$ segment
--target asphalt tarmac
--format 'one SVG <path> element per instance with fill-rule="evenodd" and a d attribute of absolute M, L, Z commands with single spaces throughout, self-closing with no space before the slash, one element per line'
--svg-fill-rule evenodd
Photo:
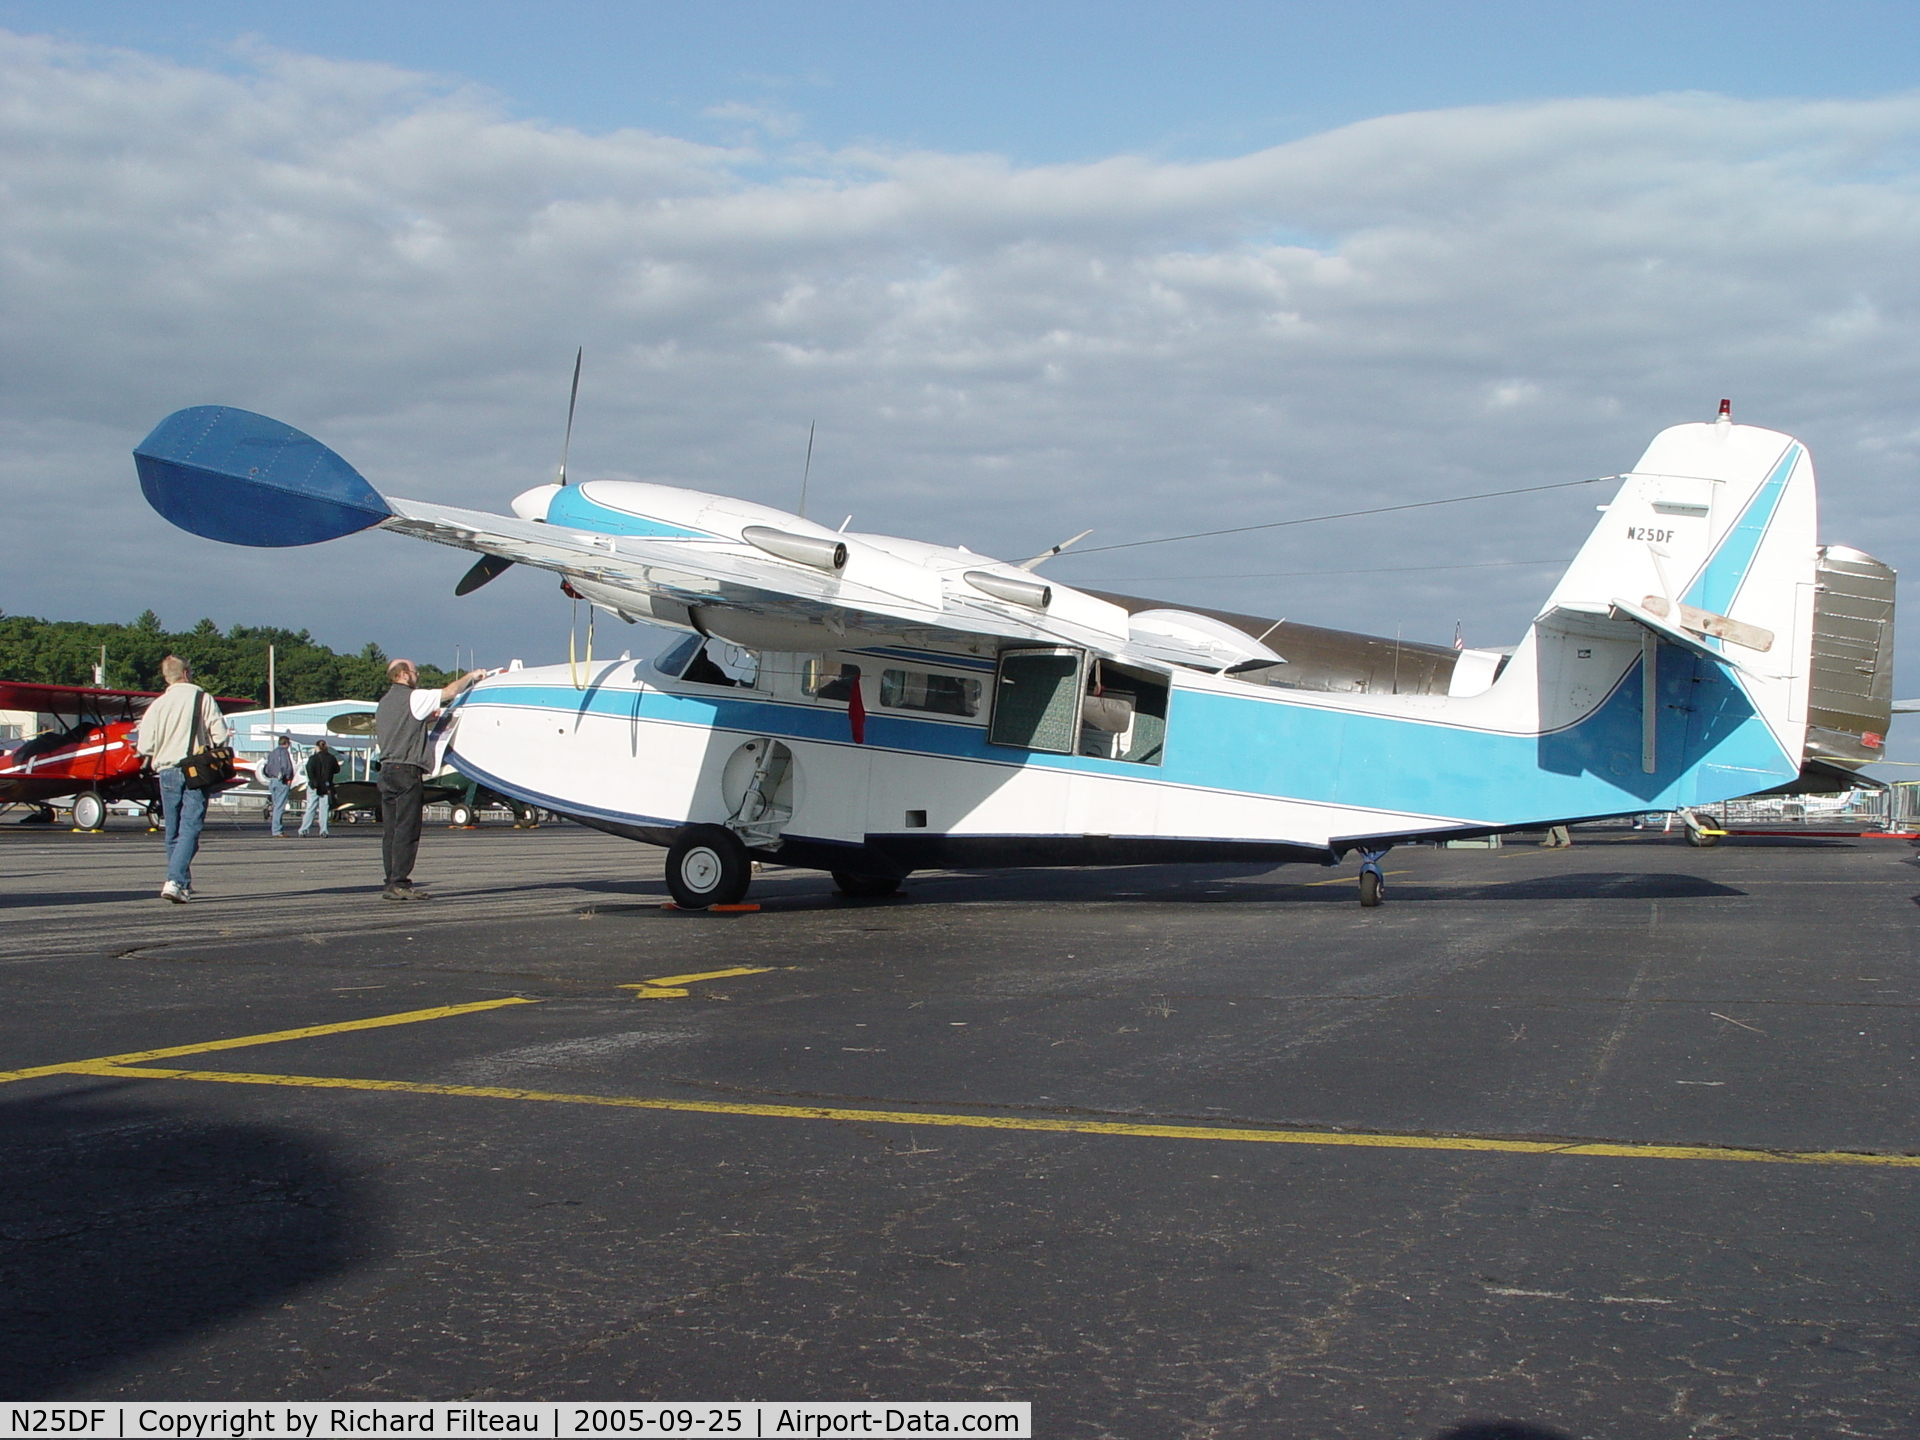
<path fill-rule="evenodd" d="M 1183 867 L 916 875 L 900 899 L 849 903 L 812 872 L 761 873 L 747 914 L 667 911 L 657 851 L 577 828 L 429 830 L 418 873 L 438 897 L 420 905 L 380 901 L 377 833 L 271 840 L 258 825 L 210 830 L 187 907 L 163 905 L 158 842 L 120 819 L 102 836 L 0 825 L 0 1398 L 197 1399 L 1029 1399 L 1044 1437 L 1432 1437 L 1473 1417 L 1500 1417 L 1586 1440 L 1920 1434 L 1920 1117 L 1915 1116 L 1920 876 L 1899 841 L 1731 841 L 1706 852 L 1656 837 L 1580 835 L 1573 850 L 1396 850 L 1382 908 L 1356 905 L 1352 869 Z"/>

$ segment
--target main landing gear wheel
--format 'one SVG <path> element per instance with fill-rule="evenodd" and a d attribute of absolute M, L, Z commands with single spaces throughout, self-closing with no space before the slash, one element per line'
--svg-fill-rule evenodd
<path fill-rule="evenodd" d="M 1378 907 L 1381 903 L 1382 882 L 1380 875 L 1370 870 L 1363 870 L 1359 876 L 1359 900 L 1363 907 Z"/>
<path fill-rule="evenodd" d="M 472 828 L 475 822 L 475 813 L 473 807 L 463 802 L 455 804 L 452 808 L 450 814 L 450 825 L 455 828 Z"/>
<path fill-rule="evenodd" d="M 735 833 L 719 825 L 693 825 L 682 830 L 668 850 L 665 878 L 676 905 L 683 909 L 704 909 L 716 905 L 735 905 L 744 898 L 751 880 L 751 858 Z"/>
<path fill-rule="evenodd" d="M 879 899 L 888 897 L 898 892 L 902 883 L 902 877 L 836 870 L 830 873 L 839 892 L 851 898 L 868 899 Z"/>
<path fill-rule="evenodd" d="M 1698 848 L 1710 848 L 1718 844 L 1722 836 L 1708 833 L 1688 825 L 1685 830 L 1687 843 L 1691 846 Z"/>
<path fill-rule="evenodd" d="M 107 811 L 105 800 L 97 792 L 84 792 L 73 799 L 72 806 L 73 828 L 84 831 L 94 831 L 103 829 Z"/>

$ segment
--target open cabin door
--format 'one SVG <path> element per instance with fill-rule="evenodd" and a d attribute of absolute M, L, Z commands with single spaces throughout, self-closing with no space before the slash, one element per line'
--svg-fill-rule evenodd
<path fill-rule="evenodd" d="M 1007 649 L 1000 654 L 988 738 L 990 744 L 1055 754 L 1074 754 L 1079 730 L 1081 701 L 1087 658 L 1085 651 L 1061 647 Z"/>
<path fill-rule="evenodd" d="M 1171 678 L 1162 673 L 1090 658 L 1086 652 L 1066 647 L 1022 647 L 1000 652 L 988 738 L 991 744 L 1049 754 L 1128 763 L 1117 766 L 1075 766 L 1063 771 L 1049 768 L 1052 782 L 1027 791 L 1035 808 L 1029 820 L 1037 831 L 1089 837 L 1135 836 L 1155 833 L 1159 797 L 1155 787 L 1126 782 L 1150 777 L 1163 758 Z"/>

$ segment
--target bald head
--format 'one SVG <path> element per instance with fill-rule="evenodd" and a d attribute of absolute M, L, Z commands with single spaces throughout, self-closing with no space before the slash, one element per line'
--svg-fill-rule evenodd
<path fill-rule="evenodd" d="M 400 658 L 389 661 L 386 672 L 391 682 L 409 685 L 416 684 L 418 676 L 417 668 L 411 660 Z"/>

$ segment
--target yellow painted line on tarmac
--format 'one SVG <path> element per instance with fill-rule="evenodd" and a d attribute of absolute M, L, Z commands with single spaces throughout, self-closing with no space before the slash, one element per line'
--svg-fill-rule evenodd
<path fill-rule="evenodd" d="M 574 1094 L 515 1089 L 352 1078 L 143 1068 L 81 1063 L 66 1072 L 232 1084 L 431 1095 L 685 1113 L 838 1122 L 1241 1143 L 1602 1158 L 1713 1161 L 1809 1165 L 1920 1168 L 1920 1156 L 1839 1152 L 1803 1152 L 1602 1142 L 1573 1143 L 1462 1136 L 1425 1136 L 1244 1128 L 1030 1117 Z"/>
<path fill-rule="evenodd" d="M 708 972 L 652 978 L 636 984 L 622 984 L 613 988 L 635 991 L 633 999 L 684 998 L 690 993 L 684 986 L 694 983 L 737 976 L 771 972 L 774 967 L 736 967 Z"/>
<path fill-rule="evenodd" d="M 507 998 L 453 1005 L 299 1028 L 36 1067 L 0 1073 L 0 1084 L 59 1073 L 96 1073 L 102 1067 L 110 1068 L 147 1061 L 399 1025 L 412 1024 L 500 1008 L 506 1006 L 540 1002 L 520 997 Z"/>
<path fill-rule="evenodd" d="M 1310 887 L 1357 883 L 1358 874 L 1351 876 L 1344 876 L 1333 879 L 1316 882 L 1300 882 L 1305 886 Z M 1389 877 L 1411 873 L 1408 869 L 1383 872 L 1384 877 Z"/>

